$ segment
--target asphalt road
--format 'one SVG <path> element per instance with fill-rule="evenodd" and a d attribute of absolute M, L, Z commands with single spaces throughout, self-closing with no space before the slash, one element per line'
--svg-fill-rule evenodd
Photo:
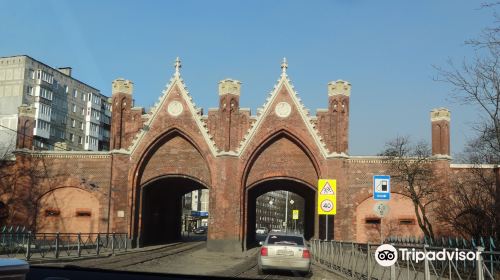
<path fill-rule="evenodd" d="M 224 276 L 234 278 L 267 279 L 308 279 L 312 280 L 343 279 L 319 267 L 313 266 L 311 275 L 305 278 L 296 272 L 271 271 L 265 275 L 258 275 L 257 268 L 257 255 L 259 247 L 240 253 L 231 253 L 211 252 L 206 250 L 206 241 L 195 241 L 193 242 L 184 242 L 141 249 L 114 256 L 72 261 L 68 263 L 59 263 L 58 266 L 72 266 L 118 270 L 193 275 L 203 275 Z"/>

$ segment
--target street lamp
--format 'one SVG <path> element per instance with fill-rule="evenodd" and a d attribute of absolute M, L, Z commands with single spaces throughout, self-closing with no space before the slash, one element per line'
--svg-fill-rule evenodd
<path fill-rule="evenodd" d="M 274 197 L 270 197 L 269 202 L 270 207 L 269 208 L 268 214 L 268 218 L 271 218 L 271 215 L 272 209 L 271 209 L 274 202 Z M 270 228 L 269 230 L 272 230 L 273 228 L 273 221 L 269 221 L 268 219 L 268 224 Z"/>
<path fill-rule="evenodd" d="M 294 232 L 296 232 L 296 221 L 294 218 Z M 290 203 L 293 207 L 294 202 L 293 198 L 292 200 L 291 198 Z"/>

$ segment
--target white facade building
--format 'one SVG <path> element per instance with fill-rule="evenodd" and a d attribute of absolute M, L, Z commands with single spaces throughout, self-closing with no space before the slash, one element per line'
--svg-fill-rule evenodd
<path fill-rule="evenodd" d="M 17 121 L 18 107 L 23 104 L 31 105 L 36 108 L 33 148 L 51 150 L 57 149 L 70 150 L 109 150 L 110 120 L 111 116 L 109 98 L 101 94 L 99 90 L 76 79 L 71 76 L 71 68 L 62 68 L 56 69 L 25 55 L 20 56 L 0 57 L 0 142 L 4 147 L 15 145 L 17 129 Z"/>

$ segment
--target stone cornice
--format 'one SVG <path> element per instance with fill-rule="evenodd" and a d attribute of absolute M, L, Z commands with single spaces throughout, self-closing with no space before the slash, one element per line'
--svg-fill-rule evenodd
<path fill-rule="evenodd" d="M 470 169 L 477 168 L 486 169 L 490 169 L 499 168 L 500 166 L 500 164 L 450 164 L 450 168 L 459 169 Z"/>
<path fill-rule="evenodd" d="M 59 158 L 109 158 L 111 155 L 111 153 L 107 151 L 97 151 L 99 152 L 91 151 L 42 151 L 20 150 L 16 150 L 13 154 L 20 154 L 29 155 L 33 157 Z"/>

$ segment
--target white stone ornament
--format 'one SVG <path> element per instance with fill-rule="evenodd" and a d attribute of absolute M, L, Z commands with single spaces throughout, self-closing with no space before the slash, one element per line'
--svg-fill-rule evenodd
<path fill-rule="evenodd" d="M 173 101 L 171 102 L 170 102 L 167 109 L 169 114 L 172 116 L 176 117 L 180 115 L 183 111 L 183 107 L 181 103 L 178 101 Z"/>
<path fill-rule="evenodd" d="M 286 102 L 281 102 L 277 104 L 275 108 L 275 112 L 278 117 L 285 118 L 289 116 L 291 112 L 291 105 Z"/>

